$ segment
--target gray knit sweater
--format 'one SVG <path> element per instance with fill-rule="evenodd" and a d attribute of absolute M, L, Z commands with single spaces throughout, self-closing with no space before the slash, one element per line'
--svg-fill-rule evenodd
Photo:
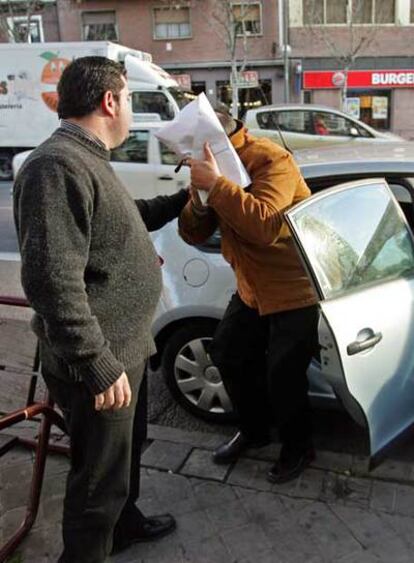
<path fill-rule="evenodd" d="M 109 163 L 109 152 L 92 141 L 71 131 L 58 129 L 51 137 L 31 153 L 16 179 L 14 191 L 14 209 L 22 262 L 22 286 L 35 313 L 32 326 L 37 336 L 49 346 L 75 379 L 84 381 L 94 395 L 101 392 L 111 385 L 123 371 L 145 359 L 155 350 L 150 334 L 150 326 L 161 288 L 161 275 L 157 257 L 142 217 L 146 215 L 149 225 L 158 228 L 177 215 L 187 200 L 187 193 L 135 203 L 115 175 Z"/>

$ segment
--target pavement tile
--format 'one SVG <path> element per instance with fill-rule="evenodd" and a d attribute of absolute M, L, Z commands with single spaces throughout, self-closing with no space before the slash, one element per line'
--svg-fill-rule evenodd
<path fill-rule="evenodd" d="M 154 542 L 139 543 L 132 546 L 127 550 L 110 558 L 109 561 L 115 563 L 183 563 L 183 549 L 177 531 L 167 536 Z"/>
<path fill-rule="evenodd" d="M 242 503 L 252 522 L 262 524 L 282 517 L 287 512 L 284 505 L 278 496 L 272 493 L 260 492 L 252 492 L 252 494 L 244 495 L 241 498 Z"/>
<path fill-rule="evenodd" d="M 223 484 L 193 479 L 191 481 L 194 494 L 199 504 L 202 508 L 206 508 L 217 505 L 220 506 L 238 499 L 232 487 L 227 486 Z"/>
<path fill-rule="evenodd" d="M 411 551 L 414 551 L 414 536 L 413 532 L 414 528 L 414 518 L 394 514 L 392 515 L 383 513 L 381 516 L 381 520 L 386 523 L 391 532 L 403 539 L 406 544 L 410 547 Z"/>
<path fill-rule="evenodd" d="M 297 523 L 291 521 L 287 514 L 276 521 L 266 523 L 263 527 L 268 538 L 272 545 L 277 559 L 287 563 L 303 563 L 304 561 L 314 563 L 324 563 L 316 542 L 312 536 L 305 528 Z"/>
<path fill-rule="evenodd" d="M 195 542 L 187 543 L 183 548 L 183 561 L 186 563 L 236 563 L 235 559 L 231 557 L 230 553 L 224 544 L 221 538 L 217 536 L 213 536 L 199 542 Z"/>
<path fill-rule="evenodd" d="M 252 460 L 244 458 L 238 460 L 235 466 L 230 473 L 227 482 L 232 485 L 249 487 L 254 489 L 267 491 L 272 488 L 272 484 L 267 481 L 266 476 L 272 464 L 268 462 Z"/>
<path fill-rule="evenodd" d="M 206 512 L 216 532 L 238 527 L 249 523 L 249 516 L 244 507 L 242 501 L 237 499 L 231 502 L 218 505 L 207 508 Z"/>
<path fill-rule="evenodd" d="M 289 494 L 295 497 L 313 499 L 317 500 L 321 496 L 324 478 L 324 472 L 319 470 L 307 469 L 298 479 L 294 481 L 294 485 Z"/>
<path fill-rule="evenodd" d="M 200 510 L 178 515 L 176 519 L 177 521 L 177 533 L 181 542 L 185 544 L 206 539 L 214 534 L 213 526 L 207 514 L 204 510 Z"/>
<path fill-rule="evenodd" d="M 327 561 L 332 562 L 347 554 L 353 553 L 361 549 L 360 542 L 357 541 L 354 536 L 344 524 L 343 520 L 332 510 L 325 504 L 318 502 L 314 502 L 303 510 L 299 518 L 299 523 L 316 542 L 320 552 Z"/>
<path fill-rule="evenodd" d="M 156 440 L 145 451 L 142 457 L 142 465 L 145 467 L 150 467 L 159 469 L 168 470 L 175 472 L 181 467 L 191 450 L 191 446 L 172 442 L 160 441 Z"/>
<path fill-rule="evenodd" d="M 360 462 L 356 459 L 354 459 L 355 465 L 353 468 L 354 473 L 371 478 L 401 481 L 407 481 L 412 480 L 414 476 L 412 473 L 412 464 L 410 463 L 396 460 L 388 459 L 383 460 L 379 466 L 369 472 L 365 467 L 365 462 Z"/>
<path fill-rule="evenodd" d="M 337 563 L 380 563 L 381 560 L 375 555 L 366 550 L 358 550 L 357 552 L 339 559 Z"/>
<path fill-rule="evenodd" d="M 375 555 L 381 562 L 406 563 L 412 562 L 412 553 L 409 545 L 400 537 L 393 533 L 386 520 L 379 514 L 353 507 L 336 505 L 332 506 L 332 510 L 341 520 L 346 526 L 360 545 L 362 549 L 367 550 L 371 555 Z"/>
<path fill-rule="evenodd" d="M 147 498 L 150 496 L 154 496 L 164 503 L 173 503 L 189 499 L 193 497 L 193 490 L 191 484 L 186 477 L 180 475 L 152 470 L 146 477 L 146 479 L 142 485 L 143 498 Z M 145 489 L 149 486 L 150 495 L 145 495 Z"/>
<path fill-rule="evenodd" d="M 150 424 L 148 427 L 148 439 L 174 442 L 184 444 L 194 447 L 203 448 L 213 450 L 220 446 L 228 437 L 226 434 L 201 432 L 195 431 L 186 431 L 179 428 Z"/>
<path fill-rule="evenodd" d="M 186 475 L 190 476 L 223 481 L 228 473 L 228 466 L 215 464 L 212 460 L 210 451 L 199 449 L 193 449 L 185 463 L 180 470 L 180 473 Z"/>
<path fill-rule="evenodd" d="M 399 485 L 397 488 L 397 492 L 395 508 L 396 513 L 406 516 L 414 516 L 414 487 L 403 485 Z"/>
<path fill-rule="evenodd" d="M 254 523 L 250 523 L 250 524 L 227 531 L 222 532 L 221 536 L 231 555 L 236 561 L 244 558 L 248 560 L 256 558 L 257 554 L 268 551 L 272 549 L 271 543 L 260 526 Z"/>
<path fill-rule="evenodd" d="M 394 512 L 396 507 L 397 491 L 397 484 L 380 481 L 373 481 L 372 486 L 370 502 L 370 508 L 375 511 Z"/>
<path fill-rule="evenodd" d="M 322 486 L 321 500 L 332 503 L 339 503 L 359 506 L 368 507 L 370 499 L 371 489 L 372 484 L 370 480 L 350 477 L 333 473 L 326 473 Z"/>
<path fill-rule="evenodd" d="M 274 550 L 268 550 L 270 551 L 256 553 L 253 558 L 249 559 L 241 559 L 236 562 L 238 563 L 284 563 L 285 560 L 280 559 L 277 555 Z"/>
<path fill-rule="evenodd" d="M 3 514 L 7 511 L 21 506 L 25 506 L 28 500 L 30 492 L 30 486 L 32 478 L 33 468 L 33 464 L 30 462 L 20 462 L 22 463 L 2 467 L 0 464 L 0 503 L 1 513 Z"/>

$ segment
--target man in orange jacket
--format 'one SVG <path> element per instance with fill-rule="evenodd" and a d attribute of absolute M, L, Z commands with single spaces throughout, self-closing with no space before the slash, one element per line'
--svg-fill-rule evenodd
<path fill-rule="evenodd" d="M 236 274 L 237 288 L 218 327 L 210 349 L 211 358 L 219 369 L 226 389 L 239 416 L 240 429 L 232 439 L 218 448 L 212 457 L 216 463 L 231 463 L 248 447 L 258 447 L 269 443 L 271 422 L 277 421 L 282 445 L 280 457 L 268 474 L 268 479 L 279 484 L 297 477 L 314 458 L 306 372 L 317 343 L 317 299 L 303 267 L 283 215 L 285 210 L 309 196 L 310 192 L 291 155 L 285 150 L 267 139 L 251 137 L 242 123 L 219 111 L 218 116 L 252 180 L 251 185 L 245 190 L 222 175 L 209 146 L 205 146 L 205 160 L 189 159 L 193 196 L 180 215 L 179 226 L 181 237 L 190 244 L 200 244 L 220 228 L 222 253 Z M 196 190 L 208 192 L 207 206 L 201 206 Z"/>

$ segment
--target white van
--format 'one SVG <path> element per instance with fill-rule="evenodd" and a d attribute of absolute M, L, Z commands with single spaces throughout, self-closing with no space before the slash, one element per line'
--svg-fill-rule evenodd
<path fill-rule="evenodd" d="M 12 158 L 16 153 L 35 147 L 49 136 L 58 125 L 56 87 L 64 68 L 75 58 L 91 55 L 103 56 L 124 63 L 127 70 L 128 82 L 132 95 L 131 99 L 134 121 L 160 121 L 171 120 L 188 100 L 173 77 L 154 64 L 150 54 L 113 43 L 112 42 L 75 42 L 18 44 L 0 44 L 0 179 L 10 179 L 12 175 Z"/>

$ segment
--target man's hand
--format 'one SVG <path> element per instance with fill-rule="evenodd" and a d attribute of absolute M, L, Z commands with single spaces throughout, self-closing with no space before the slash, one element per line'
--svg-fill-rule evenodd
<path fill-rule="evenodd" d="M 95 396 L 95 410 L 118 409 L 128 407 L 131 401 L 131 389 L 127 375 L 124 371 L 119 378 L 107 389 L 102 393 Z"/>
<path fill-rule="evenodd" d="M 191 182 L 192 186 L 200 190 L 209 191 L 213 188 L 221 174 L 216 161 L 208 143 L 205 143 L 204 148 L 205 160 L 188 159 L 187 163 L 191 168 Z"/>

